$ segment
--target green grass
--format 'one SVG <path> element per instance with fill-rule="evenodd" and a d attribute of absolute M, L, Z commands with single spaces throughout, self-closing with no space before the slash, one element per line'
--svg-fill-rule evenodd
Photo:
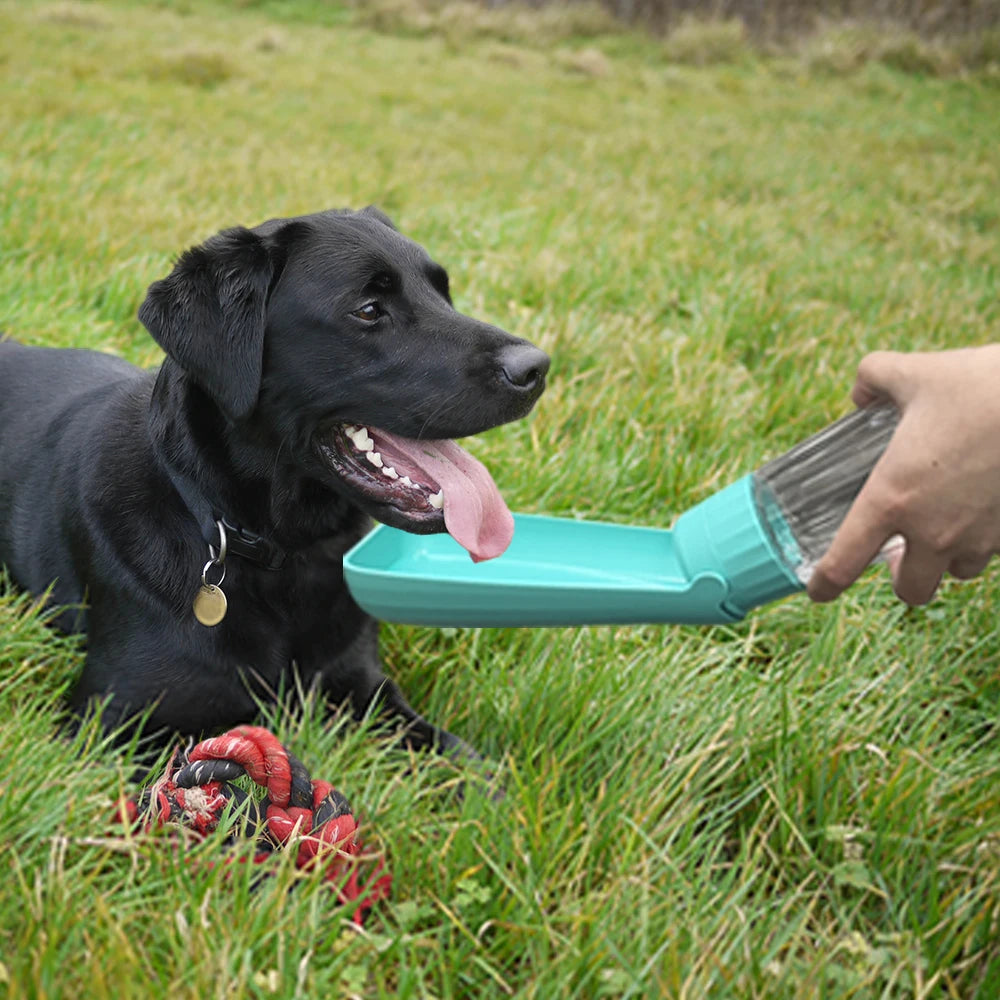
<path fill-rule="evenodd" d="M 458 306 L 534 340 L 553 354 L 552 384 L 530 418 L 473 441 L 514 509 L 666 526 L 688 506 L 846 410 L 855 363 L 871 347 L 928 348 L 987 342 L 1000 330 L 997 93 L 993 71 L 945 78 L 876 61 L 797 58 L 672 59 L 668 45 L 619 32 L 530 43 L 493 33 L 375 32 L 357 10 L 320 4 L 0 3 L 0 326 L 25 342 L 98 347 L 153 365 L 159 354 L 134 317 L 145 290 L 180 250 L 224 226 L 331 207 L 378 203 L 450 269 Z M 409 760 L 362 727 L 279 715 L 269 721 L 318 776 L 332 780 L 364 815 L 367 846 L 384 854 L 395 888 L 358 934 L 325 888 L 281 864 L 264 884 L 205 865 L 223 849 L 213 840 L 181 858 L 159 839 L 131 840 L 108 820 L 131 767 L 88 728 L 73 743 L 57 738 L 63 696 L 82 664 L 82 647 L 49 631 L 33 603 L 8 587 L 0 603 L 0 986 L 11 997 L 362 997 L 993 998 L 1000 994 L 1000 630 L 1000 577 L 994 569 L 973 584 L 948 584 L 927 610 L 901 610 L 878 571 L 829 608 L 792 598 L 731 628 L 634 627 L 536 631 L 384 629 L 387 667 L 423 712 L 484 750 L 505 782 L 505 800 L 453 793 L 461 774 L 431 758 Z"/>

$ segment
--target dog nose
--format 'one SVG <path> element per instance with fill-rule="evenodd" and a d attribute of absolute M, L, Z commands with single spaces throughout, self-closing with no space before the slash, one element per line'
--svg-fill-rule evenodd
<path fill-rule="evenodd" d="M 503 348 L 500 354 L 500 364 L 504 377 L 517 390 L 530 391 L 542 385 L 550 365 L 550 359 L 546 353 L 529 343 L 516 343 Z"/>

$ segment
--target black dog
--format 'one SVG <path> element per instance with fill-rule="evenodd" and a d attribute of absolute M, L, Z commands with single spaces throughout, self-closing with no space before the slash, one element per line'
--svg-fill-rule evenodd
<path fill-rule="evenodd" d="M 168 355 L 158 371 L 148 372 L 101 353 L 0 343 L 0 558 L 17 584 L 64 607 L 56 624 L 87 633 L 87 661 L 72 700 L 75 710 L 105 699 L 104 725 L 117 726 L 148 710 L 148 727 L 194 735 L 252 719 L 259 699 L 287 687 L 292 670 L 336 704 L 348 701 L 359 714 L 376 702 L 403 722 L 411 744 L 458 750 L 462 741 L 422 720 L 382 672 L 377 654 L 377 625 L 356 606 L 342 582 L 342 555 L 369 529 L 369 516 L 420 534 L 448 530 L 478 559 L 497 554 L 509 540 L 510 516 L 484 468 L 451 441 L 526 415 L 544 388 L 549 358 L 523 339 L 454 311 L 446 272 L 375 209 L 328 212 L 223 231 L 180 257 L 170 276 L 151 285 L 138 316 Z"/>

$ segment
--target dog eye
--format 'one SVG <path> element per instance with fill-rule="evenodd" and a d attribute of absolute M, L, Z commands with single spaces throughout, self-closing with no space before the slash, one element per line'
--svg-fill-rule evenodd
<path fill-rule="evenodd" d="M 376 302 L 368 302 L 352 312 L 351 315 L 365 322 L 374 322 L 384 314 Z"/>

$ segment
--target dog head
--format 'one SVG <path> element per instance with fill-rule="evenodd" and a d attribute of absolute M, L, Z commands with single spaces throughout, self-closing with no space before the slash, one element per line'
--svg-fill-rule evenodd
<path fill-rule="evenodd" d="M 207 394 L 234 427 L 244 426 L 291 449 L 305 470 L 380 520 L 414 532 L 450 531 L 477 559 L 496 554 L 510 517 L 485 469 L 451 440 L 525 416 L 544 389 L 549 358 L 532 344 L 453 309 L 447 273 L 422 247 L 402 235 L 383 214 L 371 208 L 358 212 L 332 211 L 224 231 L 182 255 L 170 275 L 152 285 L 138 316 L 171 359 Z"/>

